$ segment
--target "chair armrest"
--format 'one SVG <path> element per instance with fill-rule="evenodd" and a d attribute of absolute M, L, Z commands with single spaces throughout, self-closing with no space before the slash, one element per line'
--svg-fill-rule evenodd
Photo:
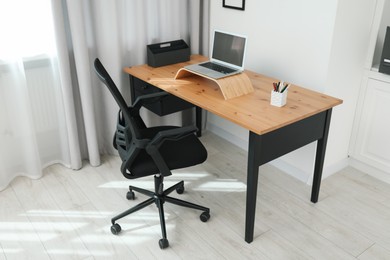
<path fill-rule="evenodd" d="M 169 95 L 169 93 L 168 93 L 164 91 L 160 92 L 144 95 L 137 97 L 137 98 L 132 106 L 132 107 L 137 109 L 138 110 L 145 104 L 149 104 L 154 103 Z"/>
<path fill-rule="evenodd" d="M 164 141 L 169 140 L 178 140 L 190 134 L 194 133 L 198 130 L 196 126 L 188 126 L 166 130 L 160 132 L 152 139 L 148 145 L 149 146 L 154 146 L 158 149 Z"/>

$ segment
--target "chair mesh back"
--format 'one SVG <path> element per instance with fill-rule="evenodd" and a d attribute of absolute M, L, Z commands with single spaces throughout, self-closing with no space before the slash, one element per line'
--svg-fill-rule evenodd
<path fill-rule="evenodd" d="M 117 149 L 122 160 L 123 161 L 121 169 L 122 172 L 125 176 L 129 174 L 127 171 L 128 165 L 130 165 L 138 153 L 132 145 L 132 138 L 135 138 L 137 136 L 138 130 L 134 128 L 133 120 L 135 120 L 131 114 L 131 108 L 128 107 L 127 104 L 110 76 L 102 64 L 99 59 L 95 59 L 94 63 L 94 67 L 97 74 L 101 81 L 107 86 L 118 105 L 120 109 L 118 113 L 117 126 L 114 139 L 114 147 Z"/>

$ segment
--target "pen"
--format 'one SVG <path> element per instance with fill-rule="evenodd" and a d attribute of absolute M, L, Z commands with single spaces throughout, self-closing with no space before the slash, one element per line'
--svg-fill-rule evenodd
<path fill-rule="evenodd" d="M 276 93 L 277 89 L 277 84 L 275 83 L 273 83 L 274 90 Z"/>
<path fill-rule="evenodd" d="M 281 90 L 281 94 L 282 93 L 289 88 L 290 84 L 286 84 L 286 86 Z"/>

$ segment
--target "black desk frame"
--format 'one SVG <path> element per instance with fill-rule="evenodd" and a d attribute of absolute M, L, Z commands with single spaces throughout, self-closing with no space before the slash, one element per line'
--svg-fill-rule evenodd
<path fill-rule="evenodd" d="M 253 241 L 255 218 L 258 181 L 258 170 L 260 166 L 283 155 L 295 150 L 317 140 L 317 145 L 312 189 L 311 200 L 315 204 L 318 200 L 324 160 L 332 110 L 329 110 L 316 114 L 310 117 L 270 132 L 263 135 L 259 135 L 250 131 L 249 136 L 247 180 L 246 212 L 245 235 L 245 241 L 249 243 Z"/>
<path fill-rule="evenodd" d="M 318 200 L 324 161 L 332 110 L 331 108 L 325 111 L 296 122 L 262 135 L 249 131 L 247 178 L 246 211 L 245 234 L 245 241 L 249 243 L 253 242 L 255 220 L 258 180 L 259 166 L 271 161 L 308 144 L 317 140 L 317 145 L 311 197 L 311 201 L 315 204 Z M 196 135 L 201 136 L 202 124 L 202 108 L 198 107 L 194 105 L 196 109 L 196 124 L 199 131 Z M 132 103 L 135 98 L 134 89 L 134 76 L 130 75 L 131 93 Z"/>

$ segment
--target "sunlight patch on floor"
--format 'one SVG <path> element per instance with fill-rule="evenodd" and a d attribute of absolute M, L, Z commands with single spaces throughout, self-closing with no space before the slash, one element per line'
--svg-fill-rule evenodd
<path fill-rule="evenodd" d="M 123 180 L 125 181 L 114 181 L 108 182 L 98 186 L 100 188 L 110 188 L 123 189 L 128 189 L 130 183 L 134 186 L 139 186 L 143 188 L 152 187 L 154 186 L 153 181 L 129 181 Z"/>
<path fill-rule="evenodd" d="M 46 222 L 3 222 L 1 223 L 0 224 L 0 229 L 1 233 L 0 236 L 4 234 L 2 233 L 5 231 L 18 229 L 19 230 L 23 230 L 27 231 L 39 229 L 40 230 L 48 230 L 48 223 Z M 61 230 L 65 231 L 69 230 L 73 230 L 73 228 L 78 228 L 86 225 L 89 223 L 83 222 L 71 222 L 73 227 L 69 227 L 70 222 L 53 222 L 55 225 L 57 230 Z"/>
<path fill-rule="evenodd" d="M 194 187 L 193 190 L 204 191 L 208 191 L 213 192 L 217 191 L 232 192 L 245 192 L 246 190 L 246 184 L 236 179 L 219 179 L 215 181 L 209 181 L 202 184 L 197 187 Z"/>
<path fill-rule="evenodd" d="M 184 181 L 188 180 L 189 181 L 194 180 L 198 180 L 207 177 L 211 176 L 211 174 L 204 171 L 200 172 L 186 172 L 182 170 L 179 172 L 173 172 L 173 174 L 167 178 L 174 180 L 184 180 Z"/>
<path fill-rule="evenodd" d="M 71 249 L 67 250 L 68 249 L 48 249 L 50 250 L 46 250 L 48 254 L 52 255 L 67 256 L 71 256 L 73 257 L 74 255 L 81 256 L 90 256 L 91 254 L 91 252 L 87 250 L 83 250 L 77 249 L 79 250 L 75 251 Z M 94 249 L 92 253 L 93 253 L 94 256 L 102 256 L 102 257 L 106 256 L 110 256 L 113 255 L 104 250 L 98 250 Z"/>
<path fill-rule="evenodd" d="M 13 249 L 9 248 L 6 248 L 2 249 L 4 253 L 15 254 L 22 252 L 24 250 L 21 248 L 11 248 Z"/>
<path fill-rule="evenodd" d="M 16 233 L 13 231 L 4 232 L 3 230 L 0 230 L 0 241 L 13 241 L 18 242 L 22 241 L 27 242 L 36 242 L 37 240 L 37 234 L 33 231 L 29 232 L 25 232 L 19 231 Z M 39 239 L 42 241 L 48 241 L 58 236 L 59 235 L 54 232 L 48 232 L 40 231 L 39 235 Z M 70 226 L 67 230 L 72 230 Z"/>
<path fill-rule="evenodd" d="M 175 172 L 170 176 L 164 178 L 164 183 L 166 187 L 173 185 L 180 181 L 184 180 L 186 184 L 192 181 L 197 181 L 204 178 L 211 176 L 209 173 L 205 172 L 186 172 L 180 171 L 182 172 Z M 130 184 L 134 186 L 137 186 L 142 187 L 147 189 L 150 188 L 154 188 L 154 182 L 152 178 L 152 176 L 150 180 L 135 179 L 130 181 L 128 180 L 118 181 L 114 181 L 108 182 L 98 186 L 100 188 L 116 188 L 127 189 Z"/>
<path fill-rule="evenodd" d="M 141 210 L 142 211 L 134 212 L 134 213 L 124 217 L 124 218 L 118 220 L 115 222 L 132 222 L 141 220 L 150 221 L 155 221 L 159 222 L 159 214 L 157 211 L 149 213 L 146 212 Z M 168 212 L 165 211 L 164 213 L 165 217 L 166 220 L 170 218 L 173 215 Z"/>
<path fill-rule="evenodd" d="M 116 213 L 112 212 L 108 212 L 84 211 L 70 211 L 50 210 L 30 210 L 25 214 L 21 214 L 21 216 L 36 217 L 64 217 L 64 216 L 68 218 L 106 218 Z"/>

